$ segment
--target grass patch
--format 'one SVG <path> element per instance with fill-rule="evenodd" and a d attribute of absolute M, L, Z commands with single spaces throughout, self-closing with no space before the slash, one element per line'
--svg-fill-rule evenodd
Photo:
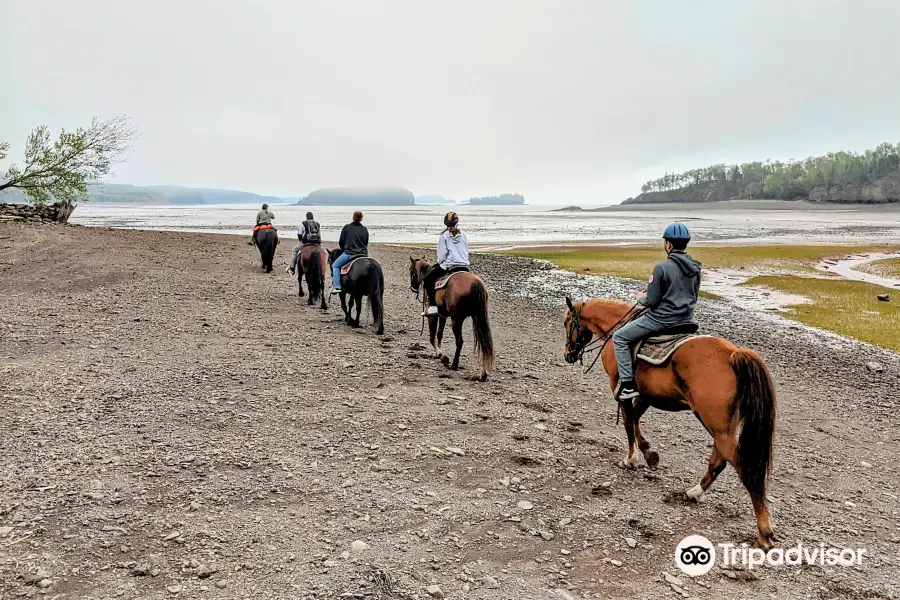
<path fill-rule="evenodd" d="M 707 268 L 719 268 L 736 269 L 747 266 L 770 273 L 823 274 L 813 269 L 816 263 L 826 258 L 835 258 L 858 253 L 899 250 L 898 246 L 879 245 L 867 246 L 818 246 L 778 245 L 774 246 L 693 246 L 687 251 Z M 593 273 L 640 280 L 648 278 L 653 266 L 665 258 L 661 244 L 657 246 L 601 246 L 578 248 L 519 250 L 511 251 L 506 254 L 550 261 L 565 270 L 581 273 Z"/>
<path fill-rule="evenodd" d="M 758 276 L 743 284 L 749 286 L 762 286 L 789 293 L 802 295 L 810 300 L 813 304 L 796 305 L 781 313 L 785 317 L 810 325 L 835 332 L 895 351 L 900 352 L 900 306 L 894 302 L 879 302 L 875 296 L 885 293 L 884 287 L 856 281 L 780 276 Z"/>
<path fill-rule="evenodd" d="M 868 273 L 884 277 L 900 278 L 900 258 L 889 258 L 871 262 L 857 267 L 857 270 Z"/>

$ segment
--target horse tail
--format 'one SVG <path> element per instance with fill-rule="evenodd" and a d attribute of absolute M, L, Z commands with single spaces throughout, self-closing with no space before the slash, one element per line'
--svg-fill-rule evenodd
<path fill-rule="evenodd" d="M 494 361 L 494 352 L 493 343 L 488 316 L 488 292 L 481 280 L 475 280 L 471 286 L 469 296 L 471 300 L 475 352 L 480 358 L 482 370 L 482 380 L 486 380 L 488 374 L 492 369 Z"/>
<path fill-rule="evenodd" d="M 374 322 L 377 327 L 377 333 L 381 335 L 384 331 L 383 320 L 383 299 L 384 277 L 382 269 L 378 265 L 373 265 L 368 279 L 369 283 L 368 299 Z"/>
<path fill-rule="evenodd" d="M 321 263 L 321 253 L 324 251 L 320 248 L 316 248 L 311 253 L 308 266 L 306 273 L 307 284 L 310 289 L 311 300 L 314 301 L 318 299 L 320 295 L 324 293 L 323 287 L 324 275 Z"/>
<path fill-rule="evenodd" d="M 737 393 L 730 408 L 729 415 L 732 419 L 738 413 L 742 423 L 736 453 L 736 458 L 741 479 L 753 499 L 765 502 L 767 478 L 772 467 L 774 434 L 776 415 L 776 400 L 773 380 L 767 367 L 759 355 L 750 349 L 740 348 L 731 355 L 731 362 L 737 381 Z"/>

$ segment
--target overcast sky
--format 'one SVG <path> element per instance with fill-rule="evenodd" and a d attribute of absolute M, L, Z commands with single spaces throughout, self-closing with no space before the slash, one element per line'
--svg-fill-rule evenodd
<path fill-rule="evenodd" d="M 805 156 L 840 149 L 862 150 L 884 141 L 900 142 L 900 0 L 0 0 L 0 140 L 9 140 L 19 158 L 26 133 L 37 124 L 71 127 L 125 113 L 142 132 L 129 163 L 116 168 L 115 182 L 233 188 L 275 195 L 302 195 L 318 187 L 349 184 L 397 184 L 418 194 L 439 193 L 454 198 L 519 191 L 531 202 L 611 203 L 637 193 L 643 181 L 664 172 L 721 162 Z"/>

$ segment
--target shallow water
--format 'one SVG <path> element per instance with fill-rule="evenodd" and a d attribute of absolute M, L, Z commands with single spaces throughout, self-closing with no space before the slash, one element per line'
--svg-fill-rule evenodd
<path fill-rule="evenodd" d="M 838 274 L 846 278 L 869 283 L 893 289 L 900 287 L 900 278 L 885 277 L 857 270 L 857 268 L 866 264 L 883 259 L 900 258 L 900 253 L 871 253 L 852 256 L 836 261 L 825 261 L 817 265 L 817 269 Z"/>
<path fill-rule="evenodd" d="M 897 242 L 900 238 L 900 212 L 868 207 L 859 209 L 775 210 L 732 209 L 690 210 L 656 208 L 652 211 L 614 210 L 603 212 L 553 212 L 554 206 L 442 207 L 416 206 L 412 207 L 372 207 L 363 210 L 372 243 L 433 243 L 442 229 L 442 215 L 451 209 L 459 213 L 462 227 L 473 244 L 531 244 L 539 242 L 657 242 L 666 225 L 673 220 L 684 220 L 692 230 L 695 240 L 746 243 L 806 243 Z M 191 206 L 134 206 L 83 204 L 74 213 L 71 222 L 89 226 L 208 232 L 248 235 L 258 209 L 256 205 Z M 328 241 L 336 240 L 342 226 L 350 220 L 352 207 L 315 207 L 276 205 L 271 207 L 276 216 L 275 223 L 283 235 L 291 237 L 307 211 L 312 210 L 323 227 L 323 237 Z"/>

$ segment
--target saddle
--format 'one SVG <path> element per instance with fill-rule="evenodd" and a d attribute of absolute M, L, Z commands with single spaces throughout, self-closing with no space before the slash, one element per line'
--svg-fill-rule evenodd
<path fill-rule="evenodd" d="M 352 259 L 341 268 L 340 273 L 342 275 L 347 275 L 350 270 L 352 265 L 356 262 L 360 260 L 369 260 L 373 261 L 380 266 L 379 262 L 373 258 L 366 256 L 359 256 Z"/>
<path fill-rule="evenodd" d="M 436 281 L 434 287 L 435 291 L 445 288 L 449 282 L 452 277 L 460 273 L 469 272 L 468 270 L 457 270 L 459 271 L 454 271 L 442 277 Z"/>
<path fill-rule="evenodd" d="M 687 322 L 670 327 L 657 335 L 644 339 L 635 347 L 634 354 L 636 360 L 641 360 L 653 365 L 661 365 L 668 361 L 675 352 L 681 345 L 694 338 L 711 337 L 711 336 L 697 334 L 699 327 L 697 323 Z"/>

